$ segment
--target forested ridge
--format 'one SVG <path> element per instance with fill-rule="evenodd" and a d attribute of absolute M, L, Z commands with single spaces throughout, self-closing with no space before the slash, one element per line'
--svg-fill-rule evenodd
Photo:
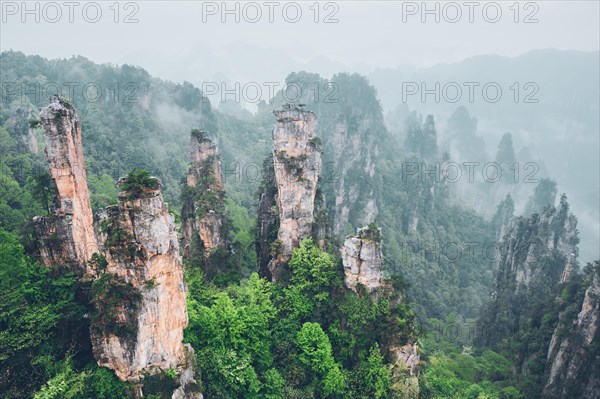
<path fill-rule="evenodd" d="M 584 266 L 577 261 L 577 219 L 570 212 L 566 194 L 556 200 L 556 184 L 549 177 L 540 180 L 523 215 L 515 215 L 510 182 L 501 182 L 509 193 L 501 204 L 490 204 L 492 220 L 457 200 L 452 184 L 434 174 L 406 173 L 406 165 L 430 165 L 451 161 L 439 147 L 434 117 L 411 112 L 399 136 L 387 129 L 376 91 L 362 75 L 340 73 L 328 79 L 305 72 L 290 73 L 287 81 L 305 89 L 304 109 L 317 115 L 316 139 L 310 143 L 323 152 L 313 232 L 294 248 L 285 280 L 273 284 L 260 269 L 261 254 L 277 254 L 277 223 L 262 237 L 259 202 L 265 193 L 275 198 L 271 144 L 274 111 L 286 105 L 281 91 L 254 114 L 220 112 L 193 84 L 162 81 L 138 67 L 96 64 L 82 57 L 52 60 L 11 51 L 0 54 L 3 81 L 19 93 L 3 90 L 0 115 L 0 394 L 7 398 L 122 398 L 132 395 L 132 384 L 120 380 L 109 368 L 97 366 L 89 332 L 94 323 L 119 324 L 111 316 L 98 313 L 98 301 L 110 296 L 135 307 L 136 291 L 109 273 L 90 284 L 66 269 L 42 267 L 33 217 L 52 215 L 55 192 L 44 153 L 44 131 L 38 115 L 52 93 L 33 90 L 22 96 L 20 87 L 42 87 L 50 82 L 96 83 L 103 95 L 94 102 L 79 89 L 61 100 L 75 109 L 81 122 L 83 150 L 92 210 L 114 209 L 150 191 L 161 190 L 178 229 L 186 217 L 200 217 L 219 207 L 224 223 L 222 252 L 202 250 L 183 257 L 189 322 L 183 338 L 195 351 L 197 390 L 207 398 L 499 398 L 564 398 L 598 392 L 597 375 L 600 353 L 597 332 L 589 333 L 597 318 L 598 262 Z M 378 236 L 358 237 L 381 243 L 385 289 L 375 295 L 360 287 L 352 291 L 344 285 L 345 271 L 339 249 L 347 236 L 366 226 Z M 190 166 L 190 134 L 204 135 L 216 145 L 224 182 L 222 193 L 210 177 L 192 189 L 186 182 Z M 144 377 L 144 398 L 169 398 L 178 383 L 174 369 Z M 564 381 L 550 383 L 561 366 L 552 362 L 560 346 L 568 357 L 587 364 Z M 415 344 L 421 357 L 415 374 L 398 367 L 395 348 Z M 317 101 L 307 88 L 312 84 L 338 87 L 334 102 Z M 509 134 L 499 144 L 496 162 L 509 165 L 515 156 Z M 100 268 L 107 260 L 97 256 L 93 267 Z M 581 320 L 587 302 L 591 321 Z M 102 231 L 120 228 L 109 220 Z M 206 207 L 187 208 L 189 201 Z M 492 193 L 498 186 L 480 188 Z"/>

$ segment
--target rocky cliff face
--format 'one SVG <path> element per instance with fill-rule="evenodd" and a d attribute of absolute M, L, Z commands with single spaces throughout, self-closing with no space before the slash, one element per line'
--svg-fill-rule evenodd
<path fill-rule="evenodd" d="M 186 291 L 174 220 L 162 198 L 158 179 L 151 187 L 122 192 L 118 205 L 102 210 L 94 226 L 88 191 L 81 140 L 81 126 L 75 110 L 68 102 L 55 96 L 48 107 L 41 115 L 46 141 L 46 152 L 51 178 L 55 186 L 54 215 L 35 219 L 35 224 L 41 260 L 48 267 L 64 266 L 77 273 L 83 282 L 92 282 L 91 297 L 96 309 L 92 317 L 91 334 L 94 355 L 99 365 L 113 369 L 120 379 L 139 383 L 145 374 L 153 374 L 173 368 L 178 374 L 178 387 L 172 395 L 173 399 L 200 398 L 200 394 L 195 392 L 193 349 L 182 344 L 183 330 L 187 325 Z M 139 397 L 143 396 L 141 383 L 132 395 Z"/>
<path fill-rule="evenodd" d="M 94 353 L 99 365 L 113 369 L 120 379 L 138 383 L 146 373 L 150 374 L 171 369 L 177 370 L 179 375 L 187 375 L 188 381 L 181 381 L 182 385 L 195 384 L 186 369 L 190 368 L 191 350 L 182 344 L 183 331 L 187 325 L 186 291 L 175 223 L 162 197 L 158 181 L 156 187 L 146 188 L 141 193 L 123 192 L 119 198 L 119 204 L 108 208 L 100 213 L 96 224 L 99 238 L 107 264 L 102 277 L 94 283 L 93 290 L 99 315 L 92 324 L 92 341 Z M 111 305 L 116 308 L 116 315 L 111 320 Z M 108 283 L 104 288 L 102 279 L 107 279 Z M 123 293 L 115 297 L 115 291 Z"/>
<path fill-rule="evenodd" d="M 224 208 L 224 193 L 221 166 L 216 147 L 208 137 L 206 132 L 201 130 L 193 130 L 191 134 L 190 153 L 191 166 L 187 176 L 187 187 L 183 196 L 182 227 L 183 232 L 184 256 L 189 256 L 194 249 L 194 241 L 196 237 L 200 240 L 201 246 L 200 251 L 206 254 L 218 247 L 224 247 L 226 244 Z"/>
<path fill-rule="evenodd" d="M 321 147 L 320 140 L 314 136 L 316 125 L 316 117 L 314 113 L 295 107 L 289 107 L 275 112 L 276 122 L 273 132 L 273 153 L 274 175 L 277 188 L 277 203 L 279 211 L 278 250 L 276 257 L 269 265 L 269 270 L 272 276 L 273 281 L 277 281 L 280 266 L 288 262 L 292 254 L 292 249 L 298 246 L 301 239 L 311 235 L 314 218 L 315 201 L 319 176 L 321 168 Z"/>
<path fill-rule="evenodd" d="M 333 76 L 331 80 L 325 79 L 316 74 L 301 72 L 290 74 L 286 79 L 287 83 L 293 86 L 300 86 L 297 100 L 319 116 L 319 121 L 315 134 L 323 140 L 323 166 L 321 176 L 321 185 L 325 206 L 328 211 L 331 224 L 331 233 L 341 239 L 347 234 L 352 234 L 357 228 L 373 221 L 379 213 L 379 201 L 382 188 L 381 173 L 377 172 L 378 160 L 382 155 L 381 145 L 389 136 L 384 124 L 382 110 L 374 89 L 365 77 L 355 74 L 341 73 Z M 285 96 L 280 96 L 275 99 L 280 104 L 285 100 Z M 313 88 L 317 86 L 326 90 L 320 93 Z"/>
<path fill-rule="evenodd" d="M 338 74 L 329 81 L 322 81 L 322 87 L 334 87 L 336 91 L 332 98 L 316 101 L 320 121 L 317 134 L 323 138 L 324 154 L 323 190 L 327 208 L 333 209 L 332 220 L 332 228 L 334 235 L 341 238 L 354 232 L 356 228 L 363 226 L 375 220 L 379 213 L 379 204 L 382 188 L 381 172 L 377 170 L 379 160 L 383 155 L 381 146 L 389 135 L 383 121 L 383 114 L 374 89 L 364 77 L 357 74 Z M 316 102 L 306 98 L 308 104 Z"/>
<path fill-rule="evenodd" d="M 534 214 L 528 218 L 517 218 L 513 223 L 499 246 L 499 273 L 497 279 L 497 290 L 502 291 L 510 290 L 514 293 L 522 290 L 530 291 L 532 287 L 542 285 L 551 289 L 568 279 L 572 272 L 578 251 L 577 249 L 578 239 L 576 226 L 577 222 L 576 218 L 571 214 L 564 196 L 558 208 L 547 208 L 542 214 Z"/>
<path fill-rule="evenodd" d="M 514 202 L 511 196 L 507 195 L 503 201 L 498 205 L 497 210 L 495 214 L 492 219 L 492 224 L 496 232 L 496 241 L 501 242 L 508 230 L 510 228 L 514 218 Z"/>
<path fill-rule="evenodd" d="M 347 116 L 333 125 L 333 136 L 330 142 L 333 156 L 329 167 L 333 173 L 329 174 L 334 187 L 335 216 L 333 226 L 334 233 L 339 236 L 344 234 L 348 225 L 363 225 L 375 219 L 378 214 L 378 207 L 376 201 L 377 187 L 365 183 L 365 181 L 374 182 L 375 170 L 375 161 L 380 154 L 375 135 L 371 132 L 375 124 L 372 115 L 365 115 L 364 111 L 357 107 L 356 112 L 352 113 L 351 118 Z M 361 175 L 366 179 L 360 179 Z"/>
<path fill-rule="evenodd" d="M 570 212 L 566 198 L 563 194 L 558 207 L 547 207 L 541 214 L 535 213 L 528 217 L 518 217 L 511 222 L 499 244 L 496 285 L 489 302 L 484 308 L 479 322 L 478 339 L 480 345 L 514 352 L 515 375 L 519 378 L 525 378 L 541 390 L 544 384 L 540 371 L 531 367 L 543 367 L 549 352 L 557 353 L 556 338 L 552 338 L 552 330 L 560 311 L 557 301 L 563 286 L 570 281 L 576 268 L 578 236 L 576 228 L 577 220 Z M 512 211 L 512 202 L 507 200 L 503 207 L 499 207 L 497 215 L 497 228 L 505 225 L 505 216 Z"/>
<path fill-rule="evenodd" d="M 356 290 L 357 283 L 365 286 L 369 292 L 371 292 L 381 287 L 383 276 L 382 271 L 383 261 L 383 257 L 381 249 L 381 229 L 371 228 L 367 227 L 358 229 L 356 235 L 347 237 L 340 251 L 344 267 L 345 281 L 346 285 L 349 289 Z"/>
<path fill-rule="evenodd" d="M 591 277 L 591 282 L 586 290 L 579 312 L 574 319 L 569 319 L 566 311 L 561 314 L 559 326 L 553 334 L 548 351 L 548 361 L 547 365 L 548 375 L 544 390 L 545 397 L 550 398 L 564 399 L 578 397 L 591 399 L 600 397 L 600 351 L 597 346 L 600 341 L 600 268 L 596 261 L 597 268 Z"/>
<path fill-rule="evenodd" d="M 41 261 L 48 267 L 64 266 L 80 275 L 94 273 L 86 263 L 98 249 L 94 230 L 81 141 L 81 124 L 76 112 L 68 102 L 56 96 L 51 99 L 51 103 L 40 115 L 43 124 L 46 146 L 45 150 L 51 177 L 56 189 L 56 197 L 53 205 L 54 215 L 35 219 Z"/>
<path fill-rule="evenodd" d="M 415 341 L 402 346 L 391 346 L 390 351 L 394 360 L 392 367 L 392 386 L 395 391 L 402 392 L 402 398 L 411 399 L 416 399 L 420 398 L 419 379 L 420 370 L 423 368 L 423 363 L 420 358 L 420 349 Z"/>

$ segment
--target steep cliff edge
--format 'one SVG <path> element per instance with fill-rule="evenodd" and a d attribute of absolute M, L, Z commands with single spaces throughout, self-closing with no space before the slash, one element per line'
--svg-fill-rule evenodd
<path fill-rule="evenodd" d="M 547 292 L 554 290 L 558 284 L 567 281 L 573 269 L 577 254 L 578 235 L 576 227 L 578 222 L 574 215 L 569 212 L 569 207 L 564 195 L 558 207 L 547 207 L 542 214 L 535 213 L 528 218 L 520 217 L 514 220 L 499 243 L 498 270 L 495 293 L 499 296 L 507 294 L 512 295 L 520 292 L 529 293 L 538 288 L 545 288 Z"/>
<path fill-rule="evenodd" d="M 493 346 L 497 345 L 519 331 L 533 310 L 532 304 L 536 302 L 553 301 L 557 294 L 558 286 L 568 280 L 572 272 L 576 261 L 578 238 L 576 217 L 569 212 L 569 206 L 564 195 L 558 207 L 547 207 L 542 214 L 533 213 L 529 218 L 521 217 L 515 218 L 498 245 L 496 286 L 481 320 L 481 338 L 483 344 Z M 523 303 L 531 305 L 524 307 Z"/>
<path fill-rule="evenodd" d="M 376 219 L 379 211 L 376 199 L 379 194 L 378 189 L 373 183 L 376 170 L 376 160 L 380 154 L 377 136 L 372 130 L 384 130 L 382 115 L 357 105 L 349 112 L 341 110 L 336 122 L 331 125 L 333 136 L 326 147 L 326 151 L 331 151 L 331 163 L 327 166 L 334 172 L 329 174 L 333 185 L 333 193 L 335 209 L 335 213 L 333 230 L 336 235 L 340 236 L 344 234 L 348 225 L 359 226 Z"/>
<path fill-rule="evenodd" d="M 316 115 L 312 112 L 296 107 L 288 106 L 281 110 L 274 111 L 276 122 L 273 132 L 273 160 L 275 181 L 277 188 L 277 203 L 279 211 L 279 228 L 277 237 L 276 254 L 268 267 L 274 282 L 278 280 L 281 272 L 280 268 L 290 260 L 292 253 L 292 249 L 298 246 L 301 239 L 311 235 L 318 181 L 321 168 L 321 141 L 313 135 L 316 127 Z"/>
<path fill-rule="evenodd" d="M 565 399 L 574 397 L 591 398 L 600 397 L 600 351 L 599 347 L 600 337 L 600 264 L 597 260 L 595 264 L 591 269 L 588 276 L 589 281 L 579 312 L 573 317 L 569 317 L 569 311 L 562 311 L 559 324 L 554 332 L 548 349 L 547 380 L 544 389 L 544 396 L 548 398 Z"/>
<path fill-rule="evenodd" d="M 478 343 L 483 346 L 513 354 L 515 376 L 521 381 L 526 396 L 566 398 L 571 396 L 561 396 L 556 385 L 564 386 L 563 381 L 570 379 L 569 372 L 579 375 L 581 371 L 576 367 L 566 371 L 570 358 L 582 348 L 579 344 L 573 345 L 572 336 L 563 341 L 565 326 L 571 323 L 563 310 L 571 305 L 572 298 L 564 297 L 579 277 L 577 273 L 578 236 L 577 219 L 570 213 L 567 198 L 563 195 L 557 207 L 546 207 L 541 214 L 534 213 L 529 217 L 516 217 L 507 227 L 506 219 L 513 211 L 512 201 L 509 197 L 499 208 L 495 220 L 498 236 L 503 236 L 498 245 L 496 286 L 487 305 L 483 309 L 478 328 Z M 569 347 L 566 354 L 562 352 L 561 344 Z M 540 394 L 545 385 L 548 395 Z M 593 305 L 587 305 L 593 315 Z M 549 379 L 545 380 L 544 369 Z M 579 301 L 575 306 L 581 306 Z"/>
<path fill-rule="evenodd" d="M 87 262 L 98 250 L 93 227 L 93 221 L 85 170 L 81 138 L 81 126 L 79 118 L 70 103 L 57 96 L 53 96 L 49 105 L 40 115 L 44 131 L 46 146 L 45 150 L 51 178 L 56 189 L 56 196 L 53 206 L 54 214 L 46 217 L 39 217 L 34 220 L 38 241 L 38 247 L 42 263 L 49 268 L 65 267 L 80 276 L 93 273 Z"/>
<path fill-rule="evenodd" d="M 186 180 L 186 186 L 182 192 L 182 199 L 183 205 L 182 212 L 183 254 L 186 258 L 201 255 L 205 260 L 216 251 L 227 248 L 226 225 L 223 182 L 220 161 L 216 147 L 208 137 L 205 131 L 195 129 L 191 131 L 190 158 L 191 165 Z M 205 271 L 209 276 L 218 273 L 218 270 L 210 270 L 208 263 L 204 261 Z"/>
<path fill-rule="evenodd" d="M 381 229 L 373 224 L 358 229 L 355 236 L 348 236 L 340 250 L 344 271 L 344 278 L 347 288 L 355 292 L 359 292 L 362 285 L 370 295 L 373 301 L 382 296 L 389 300 L 390 309 L 404 300 L 403 294 L 394 288 L 390 281 L 384 280 L 383 267 L 383 256 L 381 246 Z M 386 348 L 389 352 L 393 361 L 392 374 L 394 387 L 404 393 L 407 398 L 418 397 L 419 387 L 418 377 L 422 366 L 420 355 L 420 350 L 415 339 L 406 340 L 400 333 L 392 328 L 385 332 L 389 341 Z"/>
<path fill-rule="evenodd" d="M 100 365 L 113 369 L 120 379 L 135 382 L 143 381 L 145 374 L 152 375 L 172 369 L 188 379 L 180 381 L 183 389 L 194 385 L 193 375 L 185 370 L 192 368 L 193 351 L 182 344 L 184 330 L 188 323 L 186 303 L 186 291 L 175 223 L 160 192 L 160 182 L 156 179 L 143 186 L 133 187 L 127 179 L 121 179 L 119 183 L 123 191 L 119 197 L 119 204 L 108 208 L 100 213 L 96 224 L 99 238 L 106 261 L 100 277 L 92 286 L 93 301 L 98 309 L 91 327 L 94 355 Z"/>

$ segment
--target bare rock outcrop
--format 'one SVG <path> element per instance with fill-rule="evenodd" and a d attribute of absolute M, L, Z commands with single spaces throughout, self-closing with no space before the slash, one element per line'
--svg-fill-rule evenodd
<path fill-rule="evenodd" d="M 419 387 L 419 376 L 420 372 L 423 367 L 423 363 L 420 357 L 420 349 L 415 341 L 402 346 L 395 346 L 390 348 L 390 352 L 392 353 L 394 360 L 392 367 L 392 382 L 394 391 L 402 392 L 402 398 L 409 399 L 418 399 L 420 390 Z"/>
<path fill-rule="evenodd" d="M 276 122 L 273 132 L 273 149 L 274 173 L 277 190 L 277 201 L 279 212 L 278 249 L 276 257 L 269 263 L 269 268 L 273 281 L 277 281 L 280 266 L 287 263 L 291 257 L 293 248 L 297 247 L 301 239 L 311 235 L 313 222 L 318 180 L 321 168 L 321 155 L 322 149 L 320 140 L 314 136 L 316 125 L 316 115 L 312 112 L 296 107 L 288 107 L 281 110 L 274 111 Z"/>
<path fill-rule="evenodd" d="M 383 257 L 381 247 L 381 229 L 374 227 L 366 226 L 358 229 L 356 235 L 347 237 L 341 250 L 341 255 L 344 267 L 345 283 L 349 289 L 356 290 L 358 284 L 365 286 L 370 293 L 382 286 L 383 272 L 382 273 L 383 261 Z"/>
<path fill-rule="evenodd" d="M 221 166 L 216 146 L 207 136 L 205 131 L 195 129 L 191 132 L 190 155 L 191 166 L 187 176 L 187 186 L 184 190 L 183 199 L 182 221 L 183 241 L 183 253 L 186 257 L 191 255 L 190 251 L 194 251 L 194 243 L 196 238 L 200 239 L 201 248 L 197 249 L 207 255 L 216 248 L 226 246 L 224 194 Z"/>
<path fill-rule="evenodd" d="M 333 222 L 333 229 L 336 236 L 341 236 L 349 223 L 360 225 L 375 219 L 379 212 L 376 200 L 378 188 L 373 184 L 376 168 L 375 161 L 381 152 L 375 134 L 370 134 L 373 129 L 380 129 L 378 121 L 374 121 L 379 115 L 370 113 L 357 107 L 353 110 L 351 118 L 344 116 L 331 127 L 333 135 L 329 145 L 332 156 L 331 163 L 327 166 L 333 170 L 329 174 L 334 188 L 335 214 Z M 356 179 L 361 175 L 366 179 Z M 372 185 L 364 183 L 370 181 Z"/>
<path fill-rule="evenodd" d="M 99 365 L 112 369 L 121 380 L 139 383 L 132 396 L 142 397 L 143 376 L 173 369 L 178 377 L 178 386 L 173 394 L 174 399 L 197 399 L 202 397 L 195 387 L 194 374 L 194 357 L 192 348 L 183 344 L 183 330 L 187 325 L 186 291 L 175 223 L 160 192 L 160 181 L 151 177 L 142 188 L 130 183 L 119 198 L 119 204 L 103 210 L 94 225 L 87 184 L 81 139 L 81 126 L 77 114 L 68 101 L 54 96 L 49 106 L 40 114 L 45 133 L 46 153 L 52 186 L 55 196 L 52 216 L 34 218 L 41 261 L 49 268 L 62 266 L 76 273 L 84 283 L 91 283 L 91 299 L 95 306 L 90 329 L 94 355 Z"/>
<path fill-rule="evenodd" d="M 255 239 L 259 274 L 269 280 L 273 280 L 269 268 L 269 264 L 272 258 L 272 244 L 276 241 L 278 232 L 279 224 L 278 211 L 276 199 L 277 191 L 277 187 L 275 183 L 273 165 L 273 159 L 270 155 L 265 161 L 263 165 L 262 178 L 262 183 L 259 189 L 260 194 L 257 212 L 258 222 Z"/>
<path fill-rule="evenodd" d="M 499 272 L 497 284 L 500 290 L 504 290 L 508 287 L 514 287 L 514 292 L 529 291 L 532 286 L 542 284 L 548 287 L 554 287 L 558 284 L 567 281 L 572 272 L 578 251 L 577 246 L 578 242 L 577 223 L 576 217 L 569 213 L 569 208 L 564 195 L 558 208 L 548 208 L 541 214 L 534 213 L 530 218 L 516 218 L 499 245 Z M 550 262 L 551 257 L 557 258 L 556 261 Z"/>
<path fill-rule="evenodd" d="M 546 304 L 555 303 L 560 296 L 563 284 L 569 283 L 577 266 L 578 245 L 577 219 L 570 211 L 566 198 L 563 194 L 558 207 L 546 207 L 542 213 L 534 213 L 528 217 L 518 217 L 512 220 L 498 246 L 498 269 L 495 284 L 490 300 L 484 307 L 478 323 L 477 344 L 495 349 L 504 348 L 512 342 L 524 345 L 522 337 L 534 331 L 539 334 L 536 338 L 539 349 L 535 351 L 517 350 L 513 360 L 515 375 L 528 378 L 537 372 L 531 369 L 531 365 L 546 361 L 548 350 L 552 353 L 551 332 L 543 329 L 534 330 L 530 321 L 540 317 L 540 308 Z M 547 310 L 544 317 L 558 316 L 559 310 Z M 500 226 L 505 223 L 504 218 L 497 218 Z M 507 209 L 511 212 L 512 204 Z"/>
<path fill-rule="evenodd" d="M 160 191 L 160 182 L 155 178 L 155 184 L 140 188 L 136 191 L 123 191 L 119 197 L 119 204 L 108 208 L 99 214 L 96 226 L 106 262 L 102 275 L 93 285 L 92 290 L 98 314 L 92 324 L 92 341 L 94 354 L 99 365 L 111 368 L 122 381 L 143 382 L 144 375 L 175 369 L 180 376 L 189 376 L 190 349 L 183 346 L 183 331 L 187 326 L 186 290 L 176 228 L 173 216 L 169 211 Z M 187 378 L 186 384 L 195 384 L 194 378 Z M 121 179 L 119 183 L 124 185 L 127 179 Z"/>
<path fill-rule="evenodd" d="M 38 240 L 38 246 L 42 263 L 51 268 L 63 266 L 81 276 L 93 272 L 86 263 L 98 249 L 93 228 L 93 220 L 84 164 L 81 136 L 81 124 L 76 112 L 69 102 L 57 96 L 53 96 L 49 105 L 40 115 L 44 131 L 46 146 L 45 150 L 51 179 L 56 190 L 56 197 L 53 206 L 53 215 L 34 219 Z"/>

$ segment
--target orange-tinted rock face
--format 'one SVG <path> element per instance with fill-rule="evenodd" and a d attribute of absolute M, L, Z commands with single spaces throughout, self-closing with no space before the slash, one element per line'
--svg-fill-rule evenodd
<path fill-rule="evenodd" d="M 66 266 L 80 275 L 92 272 L 86 264 L 92 254 L 98 251 L 93 227 L 92 214 L 87 184 L 81 140 L 81 126 L 78 116 L 71 105 L 57 97 L 53 97 L 50 104 L 40 115 L 44 130 L 46 146 L 45 150 L 51 177 L 56 187 L 57 196 L 54 206 L 54 215 L 36 219 L 36 225 L 42 262 L 49 267 L 60 265 Z"/>
<path fill-rule="evenodd" d="M 159 190 L 148 190 L 133 200 L 121 195 L 120 204 L 106 209 L 99 217 L 99 238 L 104 244 L 103 248 L 108 264 L 106 272 L 120 277 L 141 295 L 141 299 L 129 321 L 132 333 L 125 337 L 116 335 L 110 331 L 92 328 L 92 341 L 95 355 L 99 365 L 113 369 L 121 380 L 138 381 L 143 373 L 180 367 L 185 361 L 184 347 L 182 343 L 183 329 L 187 326 L 186 291 L 175 223 Z M 117 233 L 120 240 L 114 240 Z"/>
<path fill-rule="evenodd" d="M 193 130 L 191 135 L 190 152 L 190 159 L 191 165 L 187 177 L 187 184 L 190 195 L 184 199 L 182 215 L 182 228 L 183 234 L 184 256 L 188 256 L 193 241 L 195 236 L 199 237 L 206 255 L 211 250 L 217 247 L 226 245 L 226 239 L 224 231 L 224 196 L 221 166 L 216 147 L 206 136 L 206 132 L 198 130 Z"/>
<path fill-rule="evenodd" d="M 121 380 L 138 382 L 144 374 L 176 369 L 180 386 L 173 393 L 173 399 L 195 399 L 203 397 L 189 388 L 194 384 L 194 356 L 192 348 L 182 343 L 184 330 L 188 323 L 186 301 L 186 291 L 175 223 L 160 192 L 160 182 L 155 189 L 147 189 L 133 198 L 132 193 L 123 193 L 118 205 L 110 207 L 100 213 L 100 218 L 94 226 L 86 179 L 81 141 L 81 127 L 76 112 L 68 102 L 55 97 L 41 115 L 45 133 L 46 151 L 51 177 L 57 189 L 53 215 L 35 219 L 41 259 L 47 267 L 65 266 L 87 280 L 95 280 L 92 286 L 92 294 L 97 310 L 91 329 L 93 351 L 98 364 L 112 369 Z M 95 253 L 104 255 L 107 262 L 88 262 Z M 125 295 L 115 298 L 110 294 L 123 287 L 127 288 Z M 142 396 L 141 385 L 135 395 Z"/>
<path fill-rule="evenodd" d="M 316 124 L 316 117 L 314 113 L 297 108 L 289 108 L 274 112 L 277 119 L 273 132 L 273 140 L 274 172 L 278 195 L 277 199 L 280 223 L 278 233 L 280 248 L 278 255 L 271 263 L 269 267 L 273 280 L 277 280 L 278 269 L 279 265 L 287 263 L 291 257 L 293 248 L 297 247 L 301 239 L 310 236 L 314 219 L 315 200 L 319 175 L 321 167 L 321 143 L 314 135 Z"/>

